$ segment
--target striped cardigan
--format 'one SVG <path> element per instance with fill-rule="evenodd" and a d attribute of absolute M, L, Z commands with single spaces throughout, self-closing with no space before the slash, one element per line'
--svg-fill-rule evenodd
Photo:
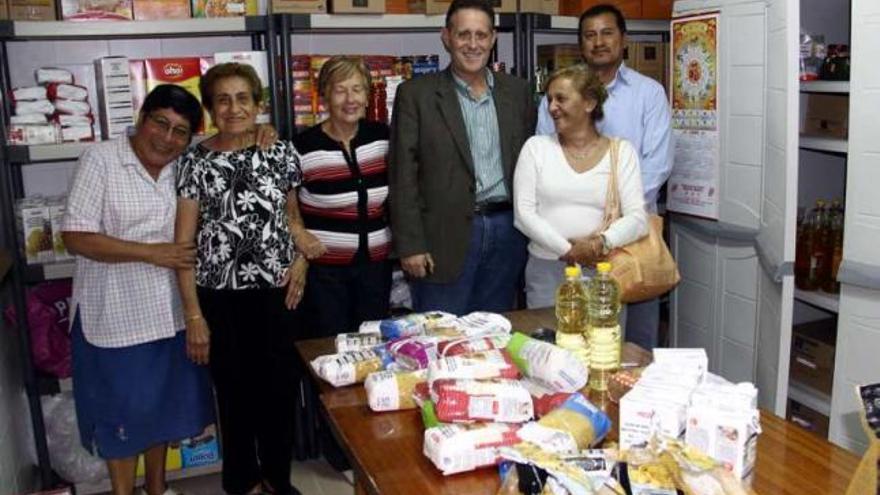
<path fill-rule="evenodd" d="M 350 156 L 340 144 L 323 132 L 320 125 L 313 126 L 295 137 L 294 144 L 301 157 L 303 181 L 298 193 L 300 211 L 306 228 L 327 247 L 327 253 L 312 262 L 330 265 L 348 265 L 358 261 L 380 261 L 386 259 L 391 249 L 391 235 L 386 210 L 388 183 L 386 168 L 389 132 L 388 125 L 361 120 L 356 135 L 349 145 L 351 151 Z"/>

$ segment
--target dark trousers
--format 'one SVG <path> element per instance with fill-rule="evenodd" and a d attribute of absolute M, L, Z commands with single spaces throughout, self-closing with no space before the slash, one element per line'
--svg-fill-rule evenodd
<path fill-rule="evenodd" d="M 392 272 L 392 265 L 389 260 L 375 262 L 365 261 L 342 266 L 311 264 L 308 270 L 303 307 L 303 316 L 308 325 L 310 337 L 331 337 L 340 333 L 357 332 L 360 322 L 388 317 Z M 306 424 L 305 439 L 298 439 L 298 457 L 315 457 L 320 453 L 339 472 L 350 468 L 346 458 L 329 430 L 329 426 L 321 415 L 317 387 L 308 382 L 310 378 L 305 376 L 302 384 L 305 401 L 299 414 L 311 421 Z"/>
<path fill-rule="evenodd" d="M 265 480 L 275 493 L 287 495 L 294 492 L 290 483 L 295 389 L 299 373 L 295 360 L 294 339 L 299 328 L 294 313 L 284 308 L 284 289 L 248 290 L 215 290 L 199 288 L 198 293 L 200 304 L 210 329 L 210 367 L 216 391 L 223 461 L 222 485 L 229 494 L 243 494 Z"/>
<path fill-rule="evenodd" d="M 392 273 L 391 262 L 386 260 L 377 262 L 363 262 L 345 266 L 311 264 L 308 269 L 304 303 L 305 317 L 308 321 L 310 334 L 314 337 L 334 336 L 340 333 L 357 332 L 359 324 L 364 321 L 382 319 L 388 317 Z"/>

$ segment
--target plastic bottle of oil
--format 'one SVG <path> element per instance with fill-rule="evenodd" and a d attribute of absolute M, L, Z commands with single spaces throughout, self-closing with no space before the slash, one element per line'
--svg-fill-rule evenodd
<path fill-rule="evenodd" d="M 557 321 L 556 344 L 561 347 L 570 350 L 582 361 L 587 371 L 589 370 L 589 345 L 586 335 L 588 324 L 588 296 L 586 288 L 581 280 L 582 272 L 579 266 L 566 266 L 565 271 L 565 280 L 557 289 L 555 306 Z"/>
<path fill-rule="evenodd" d="M 590 344 L 590 362 L 589 385 L 590 391 L 603 393 L 607 390 L 608 380 L 611 374 L 620 367 L 621 357 L 621 330 L 619 322 L 620 302 L 620 289 L 618 283 L 611 276 L 611 262 L 601 262 L 596 265 L 597 273 L 590 283 L 588 290 L 589 303 L 588 308 L 589 321 L 588 340 Z"/>

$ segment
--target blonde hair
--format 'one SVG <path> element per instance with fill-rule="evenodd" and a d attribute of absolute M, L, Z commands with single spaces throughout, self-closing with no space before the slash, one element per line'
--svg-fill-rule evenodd
<path fill-rule="evenodd" d="M 356 74 L 360 75 L 363 79 L 365 84 L 367 93 L 370 93 L 372 81 L 369 70 L 364 62 L 362 57 L 345 55 L 336 55 L 327 60 L 322 66 L 318 79 L 318 91 L 322 97 L 329 100 L 329 95 L 333 85 L 339 82 L 347 79 Z"/>
<path fill-rule="evenodd" d="M 602 119 L 604 115 L 602 108 L 607 98 L 607 91 L 605 86 L 594 71 L 584 64 L 580 64 L 562 68 L 555 71 L 548 78 L 543 89 L 546 92 L 554 81 L 561 79 L 566 79 L 570 81 L 578 93 L 584 98 L 596 101 L 596 106 L 591 113 L 591 117 L 594 122 Z"/>

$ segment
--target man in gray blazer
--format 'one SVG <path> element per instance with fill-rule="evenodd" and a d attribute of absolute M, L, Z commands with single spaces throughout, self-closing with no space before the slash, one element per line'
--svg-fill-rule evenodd
<path fill-rule="evenodd" d="M 536 114 L 528 82 L 500 73 L 494 74 L 486 67 L 496 38 L 493 8 L 484 0 L 454 0 L 449 7 L 441 38 L 451 58 L 450 66 L 440 73 L 421 76 L 401 85 L 396 96 L 392 124 L 389 169 L 391 224 L 394 244 L 404 270 L 412 279 L 414 306 L 417 311 L 442 310 L 457 314 L 478 310 L 505 311 L 513 308 L 516 287 L 526 258 L 526 239 L 514 228 L 511 204 L 513 171 L 522 145 L 533 132 Z"/>

